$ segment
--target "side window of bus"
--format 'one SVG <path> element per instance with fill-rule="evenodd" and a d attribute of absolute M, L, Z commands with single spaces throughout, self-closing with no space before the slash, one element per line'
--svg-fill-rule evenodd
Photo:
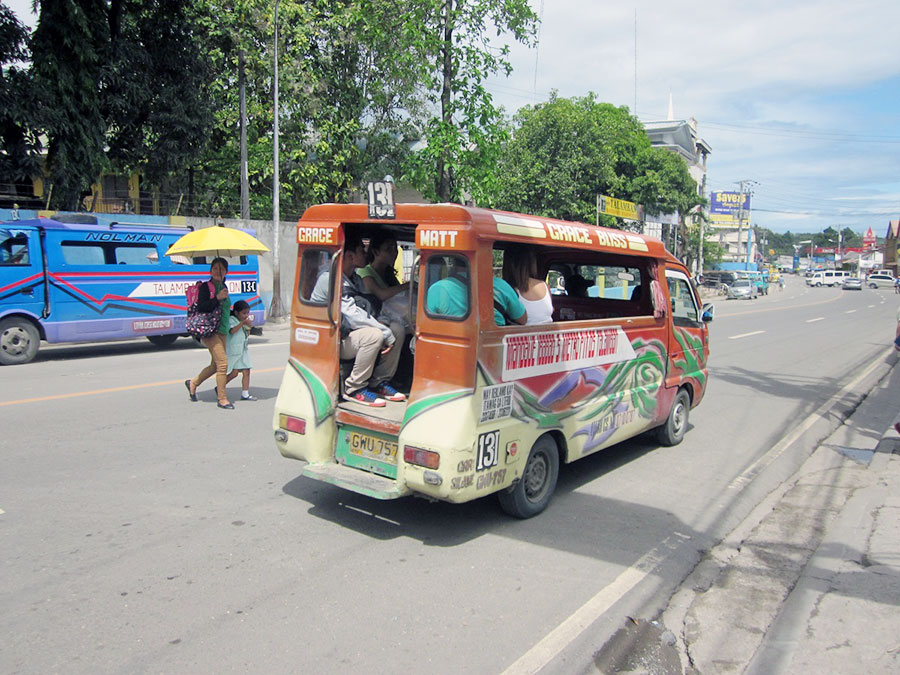
<path fill-rule="evenodd" d="M 113 249 L 114 260 L 114 264 L 144 265 L 151 264 L 156 265 L 159 261 L 156 246 L 151 244 L 116 244 Z"/>
<path fill-rule="evenodd" d="M 14 235 L 4 230 L 0 230 L 0 265 L 30 265 L 30 260 L 27 235 L 23 233 L 19 233 Z"/>
<path fill-rule="evenodd" d="M 554 321 L 564 321 L 653 315 L 652 300 L 649 289 L 650 275 L 646 262 L 615 260 L 608 263 L 599 262 L 550 262 L 546 279 L 553 295 Z"/>
<path fill-rule="evenodd" d="M 88 242 L 70 241 L 61 243 L 61 249 L 64 261 L 67 265 L 102 265 L 106 264 L 105 255 L 102 245 Z"/>
<path fill-rule="evenodd" d="M 432 255 L 426 263 L 425 274 L 426 293 L 425 298 L 425 311 L 428 316 L 441 319 L 461 320 L 468 316 L 470 309 L 470 279 L 468 262 L 465 257 L 452 255 Z"/>
<path fill-rule="evenodd" d="M 671 303 L 673 320 L 675 325 L 685 326 L 696 325 L 699 321 L 699 312 L 689 280 L 683 273 L 671 270 L 666 270 L 666 277 Z"/>
<path fill-rule="evenodd" d="M 326 305 L 330 286 L 330 269 L 334 253 L 330 251 L 317 249 L 308 249 L 303 252 L 301 260 L 298 285 L 298 295 L 303 303 L 322 306 Z"/>

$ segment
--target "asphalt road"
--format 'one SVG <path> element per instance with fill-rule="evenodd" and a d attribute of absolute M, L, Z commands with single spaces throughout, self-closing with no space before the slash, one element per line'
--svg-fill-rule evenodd
<path fill-rule="evenodd" d="M 889 353 L 899 299 L 892 291 L 808 289 L 791 277 L 786 288 L 754 301 L 716 301 L 708 397 L 691 414 L 691 428 L 681 446 L 661 449 L 644 436 L 562 468 L 556 495 L 547 512 L 526 522 L 506 518 L 492 498 L 457 506 L 410 498 L 383 503 L 299 477 L 300 464 L 281 458 L 271 440 L 271 410 L 287 354 L 287 330 L 271 330 L 251 343 L 255 402 L 237 402 L 234 412 L 217 409 L 211 383 L 200 389 L 200 403 L 189 403 L 182 382 L 206 364 L 206 352 L 183 339 L 166 351 L 142 342 L 45 348 L 31 365 L 0 369 L 0 632 L 0 671 L 7 673 L 390 672 L 571 672 L 587 665 L 627 616 L 652 617 L 706 550 L 743 519 L 764 496 L 787 478 L 874 383 L 871 366 Z"/>

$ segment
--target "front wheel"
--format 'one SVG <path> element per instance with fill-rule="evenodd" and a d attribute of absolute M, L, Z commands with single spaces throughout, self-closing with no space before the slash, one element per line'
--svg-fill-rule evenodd
<path fill-rule="evenodd" d="M 38 330 L 32 322 L 26 319 L 18 317 L 8 317 L 0 322 L 0 365 L 16 365 L 28 363 L 36 356 L 40 345 L 40 336 Z"/>
<path fill-rule="evenodd" d="M 683 439 L 687 429 L 689 416 L 690 404 L 690 399 L 687 392 L 682 388 L 677 393 L 667 420 L 663 425 L 657 428 L 657 438 L 660 444 L 664 446 L 673 446 L 679 444 Z"/>
<path fill-rule="evenodd" d="M 877 284 L 873 283 L 870 283 L 869 286 L 872 289 L 877 289 Z"/>
<path fill-rule="evenodd" d="M 154 345 L 158 347 L 164 347 L 169 346 L 177 340 L 178 336 L 177 334 L 168 334 L 166 335 L 155 335 L 147 336 L 147 339 Z"/>
<path fill-rule="evenodd" d="M 548 505 L 556 486 L 559 468 L 559 453 L 556 443 L 551 436 L 545 434 L 536 441 L 529 454 L 521 479 L 509 489 L 498 492 L 498 498 L 502 509 L 508 514 L 521 519 L 529 518 L 542 512 Z"/>

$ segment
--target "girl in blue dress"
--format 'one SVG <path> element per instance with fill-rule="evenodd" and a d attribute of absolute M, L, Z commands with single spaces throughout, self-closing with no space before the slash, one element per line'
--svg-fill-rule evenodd
<path fill-rule="evenodd" d="M 248 401 L 258 400 L 249 391 L 251 363 L 249 357 L 248 345 L 250 330 L 253 320 L 249 305 L 246 301 L 240 300 L 233 305 L 229 319 L 229 327 L 226 342 L 226 348 L 228 367 L 227 383 L 236 378 L 238 374 L 242 374 L 242 389 L 241 400 Z"/>

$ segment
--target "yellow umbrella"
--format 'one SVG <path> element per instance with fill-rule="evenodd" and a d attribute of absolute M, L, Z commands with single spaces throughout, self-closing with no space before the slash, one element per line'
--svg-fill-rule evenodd
<path fill-rule="evenodd" d="M 178 239 L 166 252 L 167 256 L 181 255 L 194 257 L 207 256 L 238 257 L 242 255 L 259 254 L 270 251 L 264 244 L 251 235 L 243 231 L 219 226 L 215 226 L 194 231 L 187 234 Z"/>

